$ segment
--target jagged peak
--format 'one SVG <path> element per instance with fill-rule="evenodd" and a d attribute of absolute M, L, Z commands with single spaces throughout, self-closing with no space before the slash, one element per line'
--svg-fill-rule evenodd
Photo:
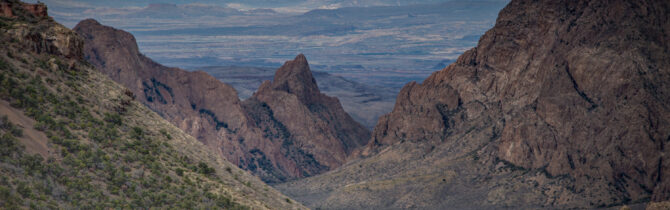
<path fill-rule="evenodd" d="M 296 79 L 302 79 L 295 76 L 303 76 L 306 78 L 313 78 L 306 58 L 304 54 L 299 54 L 293 59 L 295 60 L 286 61 L 283 66 L 280 67 L 275 74 L 274 81 L 276 83 L 280 83 L 287 80 Z"/>
<path fill-rule="evenodd" d="M 305 54 L 300 54 L 295 57 L 295 60 L 287 61 L 276 72 L 273 81 L 270 85 L 266 85 L 259 87 L 259 93 L 263 89 L 269 87 L 275 90 L 284 91 L 296 95 L 301 101 L 306 102 L 311 101 L 312 97 L 320 93 L 319 89 L 310 69 Z"/>

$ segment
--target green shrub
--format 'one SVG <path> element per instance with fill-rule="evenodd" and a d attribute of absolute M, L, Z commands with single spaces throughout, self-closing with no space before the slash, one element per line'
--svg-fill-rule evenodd
<path fill-rule="evenodd" d="M 165 136 L 168 140 L 171 140 L 172 138 L 172 136 L 168 133 L 166 129 L 162 129 L 161 128 L 160 133 Z"/>
<path fill-rule="evenodd" d="M 214 168 L 209 167 L 206 163 L 202 162 L 201 161 L 198 165 L 198 172 L 205 175 L 210 175 L 215 173 L 215 172 Z"/>
<path fill-rule="evenodd" d="M 11 64 L 4 60 L 5 59 L 0 58 L 0 69 L 4 70 L 8 70 L 12 68 Z"/>
<path fill-rule="evenodd" d="M 12 193 L 11 189 L 3 186 L 0 186 L 0 201 L 4 201 L 4 206 L 7 209 L 19 209 L 18 205 L 23 202 L 21 198 L 17 197 L 16 195 Z M 0 202 L 0 204 L 3 204 L 3 202 Z"/>
<path fill-rule="evenodd" d="M 22 129 L 16 126 L 12 123 L 11 123 L 6 115 L 5 115 L 1 117 L 0 118 L 0 129 L 3 130 L 8 131 L 12 136 L 17 137 L 21 137 L 23 136 L 23 132 Z"/>
<path fill-rule="evenodd" d="M 0 135 L 0 157 L 7 157 L 18 151 L 20 147 L 16 139 L 11 134 L 7 133 Z"/>
<path fill-rule="evenodd" d="M 41 131 L 45 131 L 47 129 L 47 125 L 43 122 L 38 121 L 34 124 L 33 128 L 34 126 L 34 129 Z"/>
<path fill-rule="evenodd" d="M 89 136 L 90 139 L 96 142 L 107 142 L 116 139 L 120 136 L 118 130 L 114 128 L 106 127 L 101 127 L 103 128 L 97 127 L 91 127 L 88 132 Z"/>
<path fill-rule="evenodd" d="M 32 194 L 32 190 L 28 184 L 24 182 L 20 182 L 17 186 L 17 190 L 16 188 L 17 193 L 19 193 L 23 198 L 27 198 L 31 196 Z"/>
<path fill-rule="evenodd" d="M 115 113 L 105 113 L 104 120 L 105 121 L 113 125 L 119 126 L 122 125 L 122 119 L 120 115 Z"/>
<path fill-rule="evenodd" d="M 139 140 L 143 139 L 145 134 L 144 133 L 143 129 L 140 127 L 133 127 L 131 131 L 130 132 L 130 136 L 131 138 Z"/>
<path fill-rule="evenodd" d="M 24 155 L 20 160 L 21 166 L 25 169 L 27 174 L 31 175 L 35 173 L 42 174 L 44 171 L 44 165 L 41 163 L 45 160 L 39 155 Z"/>
<path fill-rule="evenodd" d="M 22 129 L 21 129 L 17 127 L 13 127 L 11 130 L 12 135 L 16 137 L 21 137 L 23 136 L 23 132 Z"/>

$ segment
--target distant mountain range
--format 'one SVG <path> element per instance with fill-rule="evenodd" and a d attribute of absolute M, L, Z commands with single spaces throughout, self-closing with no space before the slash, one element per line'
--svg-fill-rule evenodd
<path fill-rule="evenodd" d="M 289 4 L 329 5 L 336 4 L 335 9 L 320 9 L 314 6 L 301 12 L 287 12 L 278 7 L 264 8 L 242 8 L 226 4 L 209 4 L 205 2 L 194 3 L 189 1 L 167 2 L 161 4 L 133 3 L 134 7 L 111 6 L 107 7 L 93 7 L 96 2 L 80 2 L 79 7 L 65 7 L 51 6 L 50 10 L 56 19 L 72 27 L 82 19 L 94 18 L 104 23 L 133 33 L 143 52 L 162 64 L 189 69 L 205 66 L 251 66 L 277 68 L 286 60 L 293 58 L 297 54 L 302 53 L 309 57 L 311 66 L 317 70 L 327 72 L 357 82 L 399 90 L 406 82 L 424 80 L 432 71 L 444 68 L 465 50 L 475 45 L 482 33 L 493 24 L 497 13 L 507 1 L 429 1 L 296 1 Z M 283 4 L 289 1 L 266 1 L 268 5 Z M 57 5 L 68 3 L 60 1 L 52 4 Z M 123 2 L 114 3 L 123 6 Z"/>
<path fill-rule="evenodd" d="M 319 9 L 349 7 L 391 6 L 402 6 L 418 4 L 427 4 L 447 2 L 452 0 L 361 0 L 225 0 L 221 1 L 209 0 L 165 0 L 159 2 L 163 4 L 207 4 L 221 6 L 236 6 L 242 8 L 256 9 L 271 8 L 292 8 L 305 10 L 314 9 Z M 104 1 L 96 1 L 74 0 L 65 1 L 51 0 L 42 0 L 42 2 L 60 9 L 59 7 L 79 8 L 94 7 L 122 8 L 127 7 L 141 7 L 157 2 L 150 0 L 120 0 L 112 2 Z M 509 0 L 458 0 L 461 1 L 494 1 L 509 2 Z M 34 0 L 27 2 L 36 2 Z"/>

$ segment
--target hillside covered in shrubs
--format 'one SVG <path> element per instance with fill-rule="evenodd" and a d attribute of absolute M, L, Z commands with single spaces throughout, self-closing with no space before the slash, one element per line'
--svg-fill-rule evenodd
<path fill-rule="evenodd" d="M 184 133 L 135 100 L 134 94 L 103 75 L 82 59 L 82 39 L 77 34 L 57 23 L 47 16 L 30 9 L 45 6 L 25 4 L 15 1 L 0 1 L 3 10 L 12 11 L 0 17 L 0 75 L 0 209 L 27 207 L 32 209 L 55 208 L 145 208 L 150 207 L 169 208 L 280 209 L 299 209 L 304 207 L 266 185 L 257 178 L 231 164 L 190 136 Z"/>

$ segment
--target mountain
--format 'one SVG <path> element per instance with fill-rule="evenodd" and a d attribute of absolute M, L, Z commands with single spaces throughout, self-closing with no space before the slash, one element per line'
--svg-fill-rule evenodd
<path fill-rule="evenodd" d="M 198 141 L 174 126 L 135 100 L 134 94 L 98 71 L 83 59 L 83 39 L 74 32 L 50 19 L 45 4 L 27 4 L 12 0 L 1 0 L 0 7 L 4 11 L 0 16 L 0 87 L 0 209 L 47 209 L 176 208 L 273 209 L 305 209 L 301 205 L 278 192 L 247 172 L 238 168 Z"/>
<path fill-rule="evenodd" d="M 670 163 L 667 144 L 670 140 L 670 44 L 670 1 L 583 1 L 513 0 L 501 11 L 494 27 L 482 36 L 477 46 L 461 55 L 456 62 L 433 74 L 421 83 L 410 82 L 399 92 L 393 112 L 381 118 L 368 145 L 360 158 L 326 174 L 276 186 L 282 191 L 313 208 L 425 208 L 429 209 L 546 208 L 595 208 L 666 200 L 670 199 Z"/>
<path fill-rule="evenodd" d="M 288 61 L 277 70 L 273 80 L 263 82 L 256 93 L 250 98 L 244 101 L 245 107 L 255 123 L 264 129 L 263 135 L 271 136 L 270 141 L 279 137 L 283 141 L 281 146 L 282 150 L 287 150 L 291 153 L 302 156 L 303 149 L 311 153 L 304 163 L 309 164 L 313 161 L 315 170 L 307 173 L 315 174 L 337 167 L 346 161 L 349 155 L 356 149 L 366 144 L 370 134 L 368 130 L 348 115 L 341 106 L 338 99 L 321 93 L 309 67 L 306 57 L 300 53 L 293 61 Z M 301 150 L 293 151 L 288 145 L 300 145 Z M 258 114 L 267 113 L 266 117 Z"/>
<path fill-rule="evenodd" d="M 345 113 L 336 99 L 321 94 L 302 55 L 301 69 L 292 69 L 296 66 L 283 66 L 278 73 L 288 73 L 298 71 L 302 77 L 294 79 L 276 76 L 274 80 L 284 78 L 289 87 L 295 88 L 306 87 L 303 92 L 273 90 L 267 89 L 278 95 L 266 94 L 241 102 L 234 88 L 201 71 L 189 72 L 181 69 L 165 67 L 153 61 L 140 53 L 134 38 L 130 33 L 99 24 L 96 20 L 88 19 L 79 23 L 74 30 L 84 37 L 85 47 L 84 53 L 87 60 L 114 80 L 126 86 L 148 107 L 166 119 L 212 148 L 216 148 L 223 157 L 269 182 L 279 182 L 318 174 L 337 167 L 343 163 L 353 147 L 364 145 L 370 134 L 364 127 L 354 121 Z M 286 112 L 291 109 L 299 109 L 303 112 Z M 296 119 L 305 125 L 297 126 Z M 294 96 L 301 100 L 291 100 Z M 294 64 L 288 61 L 286 65 Z M 302 109 L 308 107 L 314 109 Z"/>
<path fill-rule="evenodd" d="M 344 109 L 352 118 L 371 130 L 376 124 L 379 117 L 391 111 L 397 92 L 389 88 L 380 87 L 363 84 L 343 78 L 343 77 L 320 71 L 312 71 L 314 79 L 319 82 L 319 88 L 322 93 L 338 98 Z M 218 66 L 209 66 L 197 68 L 208 73 L 221 81 L 234 87 L 238 92 L 239 98 L 244 99 L 249 98 L 257 89 L 263 81 L 272 80 L 274 76 L 275 69 L 263 67 Z"/>
<path fill-rule="evenodd" d="M 128 8 L 118 8 L 98 7 L 80 11 L 60 9 L 56 19 L 73 27 L 83 19 L 94 18 L 103 24 L 130 32 L 135 36 L 143 54 L 164 65 L 186 69 L 196 69 L 204 65 L 221 66 L 243 66 L 266 67 L 276 70 L 283 62 L 303 52 L 309 59 L 313 70 L 328 72 L 359 83 L 392 89 L 396 92 L 407 82 L 423 80 L 434 71 L 444 68 L 466 50 L 475 46 L 480 36 L 493 25 L 497 14 L 505 5 L 505 1 L 455 1 L 443 2 L 427 1 L 420 5 L 409 5 L 412 1 L 400 1 L 401 6 L 344 7 L 336 9 L 318 9 L 301 14 L 287 13 L 279 8 L 276 13 L 255 12 L 251 10 L 235 12 L 223 7 L 198 4 L 168 4 L 140 5 Z M 323 1 L 309 1 L 309 3 L 329 5 Z M 107 4 L 103 2 L 93 3 L 89 5 Z M 115 2 L 114 4 L 132 4 Z M 433 68 L 439 63 L 439 68 Z"/>

